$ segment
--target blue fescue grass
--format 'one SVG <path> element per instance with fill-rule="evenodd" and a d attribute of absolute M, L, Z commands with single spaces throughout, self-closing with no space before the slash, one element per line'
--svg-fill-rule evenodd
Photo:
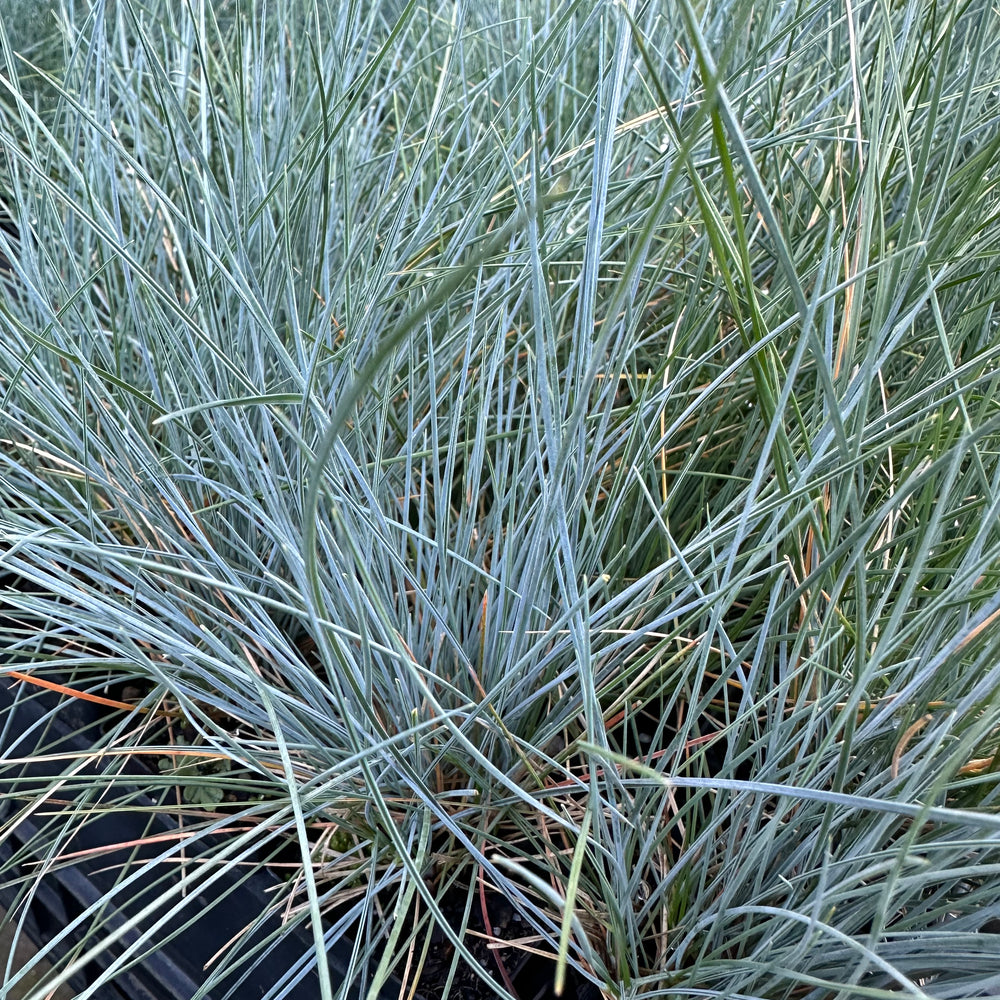
<path fill-rule="evenodd" d="M 440 908 L 449 884 L 467 889 L 466 918 L 481 905 L 477 879 L 509 898 L 532 931 L 526 942 L 613 997 L 963 997 L 1000 995 L 997 817 L 997 462 L 998 16 L 986 3 L 508 3 L 152 3 L 65 4 L 52 19 L 65 59 L 43 68 L 5 23 L 0 103 L 3 207 L 18 229 L 0 247 L 12 262 L 2 303 L 3 570 L 24 587 L 4 594 L 9 616 L 44 624 L 11 632 L 20 676 L 61 678 L 83 692 L 137 684 L 146 708 L 181 713 L 209 762 L 222 755 L 232 770 L 182 776 L 187 785 L 257 782 L 232 851 L 291 843 L 301 864 L 276 902 L 322 937 L 346 907 L 363 929 L 348 983 L 334 982 L 316 948 L 325 998 L 398 975 L 415 984 L 435 924 L 455 943 L 454 965 L 475 960 Z M 122 749 L 149 745 L 145 716 L 121 713 L 105 739 Z M 206 808 L 185 820 L 197 856 L 200 832 L 231 823 Z M 180 927 L 191 897 L 176 892 L 155 918 Z M 206 973 L 205 992 L 236 966 L 239 941 Z M 102 948 L 100 917 L 88 912 L 91 948 Z M 183 884 L 198 886 L 209 869 L 191 866 Z M 181 780 L 151 773 L 151 789 Z"/>

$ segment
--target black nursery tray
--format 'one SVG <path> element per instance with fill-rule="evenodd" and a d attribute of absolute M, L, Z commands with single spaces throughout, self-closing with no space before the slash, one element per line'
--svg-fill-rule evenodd
<path fill-rule="evenodd" d="M 205 965 L 258 914 L 265 911 L 278 879 L 263 869 L 250 876 L 226 873 L 204 891 L 214 902 L 200 897 L 184 911 L 196 917 L 177 935 L 139 963 L 116 973 L 112 982 L 91 995 L 98 1000 L 190 1000 L 206 978 Z M 91 750 L 101 731 L 101 709 L 82 701 L 62 701 L 56 713 L 57 695 L 19 691 L 19 681 L 0 676 L 0 792 L 9 795 L 18 779 L 26 780 L 26 788 L 37 787 L 38 780 L 65 773 L 67 760 L 15 762 L 34 753 L 44 730 L 47 752 L 82 756 Z M 124 863 L 135 873 L 141 861 L 157 856 L 163 846 L 147 845 L 77 857 L 72 865 L 50 868 L 36 882 L 23 929 L 38 946 L 49 942 L 88 907 L 110 894 L 120 880 Z M 315 949 L 311 932 L 302 927 L 286 930 L 266 947 L 266 956 L 248 969 L 243 967 L 206 995 L 206 1000 L 219 1000 L 228 993 L 239 1000 L 264 997 L 281 981 L 299 979 L 283 994 L 292 1000 L 318 1000 L 320 982 L 308 959 Z M 124 810 L 96 814 L 78 826 L 69 848 L 73 853 L 95 851 L 117 844 L 133 844 L 177 829 L 176 823 L 166 814 Z M 163 865 L 142 872 L 127 900 L 121 891 L 114 895 L 116 913 L 105 917 L 108 936 L 120 929 L 165 891 Z M 34 840 L 47 816 L 33 815 L 8 828 L 15 807 L 9 798 L 0 799 L 0 861 L 7 862 Z M 140 935 L 132 928 L 70 981 L 77 993 L 91 987 L 99 977 Z M 327 955 L 333 976 L 346 975 L 348 943 L 340 942 Z M 9 870 L 0 876 L 0 906 L 11 907 L 19 893 Z M 70 781 L 60 792 L 61 799 L 78 799 L 83 793 L 80 781 Z M 276 917 L 259 929 L 248 944 L 258 943 L 280 926 Z M 154 806 L 153 799 L 142 802 L 140 766 L 132 765 L 136 780 L 136 803 Z M 77 945 L 82 933 L 53 950 L 58 958 Z M 99 772 L 100 764 L 89 764 L 76 775 Z"/>

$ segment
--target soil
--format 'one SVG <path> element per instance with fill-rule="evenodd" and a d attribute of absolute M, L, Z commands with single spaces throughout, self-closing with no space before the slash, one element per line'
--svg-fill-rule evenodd
<path fill-rule="evenodd" d="M 519 1000 L 548 1000 L 555 997 L 554 988 L 555 965 L 552 960 L 517 948 L 490 948 L 480 906 L 474 906 L 468 925 L 465 943 L 487 975 L 500 986 L 504 985 L 499 962 L 503 963 Z M 417 993 L 425 1000 L 441 1000 L 454 957 L 454 946 L 440 927 L 434 930 Z M 486 893 L 486 906 L 494 938 L 513 940 L 527 936 L 531 930 L 508 900 L 496 893 Z M 454 1000 L 485 1000 L 497 996 L 477 973 L 464 962 L 459 962 L 449 995 Z M 600 1000 L 600 992 L 573 971 L 569 969 L 561 1000 Z M 460 926 L 464 914 L 466 891 L 464 887 L 445 895 L 441 906 L 454 928 Z"/>

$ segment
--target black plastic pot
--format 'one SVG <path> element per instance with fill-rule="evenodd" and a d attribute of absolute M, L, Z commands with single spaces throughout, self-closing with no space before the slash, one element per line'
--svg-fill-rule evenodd
<path fill-rule="evenodd" d="M 190 1000 L 206 977 L 204 967 L 255 915 L 265 912 L 276 878 L 263 869 L 252 876 L 226 874 L 184 911 L 196 917 L 182 932 L 135 966 L 116 973 L 112 983 L 92 995 L 99 1000 Z M 27 788 L 66 771 L 67 760 L 16 762 L 33 755 L 43 733 L 47 753 L 82 755 L 91 750 L 100 731 L 101 709 L 82 701 L 63 701 L 56 715 L 49 715 L 59 696 L 36 693 L 8 677 L 0 677 L 0 792 L 8 796 L 20 780 Z M 24 929 L 37 945 L 49 942 L 88 907 L 111 893 L 120 880 L 123 864 L 134 873 L 142 860 L 155 857 L 163 847 L 145 846 L 80 857 L 70 866 L 51 868 L 36 880 Z M 219 1000 L 228 993 L 237 1000 L 266 996 L 278 983 L 299 978 L 286 995 L 294 1000 L 318 1000 L 320 987 L 315 971 L 308 968 L 314 947 L 311 934 L 303 928 L 289 929 L 267 946 L 265 956 L 250 969 L 242 968 L 209 993 L 208 1000 Z M 168 815 L 121 811 L 95 815 L 81 824 L 64 851 L 83 852 L 139 841 L 178 828 Z M 108 935 L 121 928 L 164 892 L 164 865 L 156 865 L 141 877 L 127 900 L 120 891 L 113 895 L 115 913 L 105 917 Z M 0 857 L 4 862 L 24 851 L 49 817 L 32 815 L 6 830 L 14 809 L 10 799 L 0 799 Z M 132 929 L 75 977 L 70 986 L 82 993 L 139 935 Z M 343 977 L 347 968 L 347 944 L 341 942 L 327 954 L 332 974 Z M 0 905 L 10 907 L 19 893 L 8 873 L 0 877 Z M 75 780 L 60 791 L 60 798 L 74 800 L 86 793 Z M 279 926 L 275 917 L 250 943 L 258 943 Z M 61 956 L 78 943 L 78 934 L 54 952 Z M 32 857 L 18 857 L 18 869 L 27 875 Z M 102 764 L 95 762 L 78 774 L 99 773 Z M 142 772 L 135 768 L 137 803 Z"/>

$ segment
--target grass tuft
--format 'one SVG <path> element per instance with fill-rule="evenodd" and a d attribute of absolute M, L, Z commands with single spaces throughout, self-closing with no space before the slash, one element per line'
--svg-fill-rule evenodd
<path fill-rule="evenodd" d="M 4 681 L 23 700 L 44 689 L 108 712 L 94 758 L 148 760 L 145 789 L 171 804 L 187 835 L 151 862 L 184 874 L 146 913 L 137 939 L 106 979 L 184 927 L 222 869 L 273 867 L 283 879 L 272 910 L 311 928 L 323 1000 L 401 979 L 405 996 L 470 973 L 500 997 L 515 993 L 521 959 L 540 952 L 557 991 L 589 983 L 607 997 L 994 997 L 1000 982 L 1000 757 L 1000 434 L 997 300 L 1000 296 L 1000 20 L 987 2 L 823 2 L 304 3 L 300 1 L 0 3 L 0 558 Z M 49 815 L 31 851 L 69 866 L 68 832 L 128 794 L 120 767 L 87 776 L 93 794 L 77 812 L 60 806 L 60 779 L 27 795 L 9 767 L 0 771 L 6 831 L 39 809 Z M 119 890 L 71 922 L 85 938 L 29 996 L 35 1000 L 112 943 L 107 929 L 138 865 L 124 867 Z M 241 935 L 208 967 L 198 996 L 238 996 L 241 964 L 262 960 Z M 522 929 L 482 966 L 466 927 L 490 920 L 496 899 L 509 903 Z M 343 936 L 354 948 L 344 981 L 326 965 L 326 948 Z M 421 977 L 443 939 L 452 946 L 444 974 Z M 20 734 L 17 704 L 4 713 L 3 741 Z M 29 975 L 6 963 L 5 989 Z"/>

